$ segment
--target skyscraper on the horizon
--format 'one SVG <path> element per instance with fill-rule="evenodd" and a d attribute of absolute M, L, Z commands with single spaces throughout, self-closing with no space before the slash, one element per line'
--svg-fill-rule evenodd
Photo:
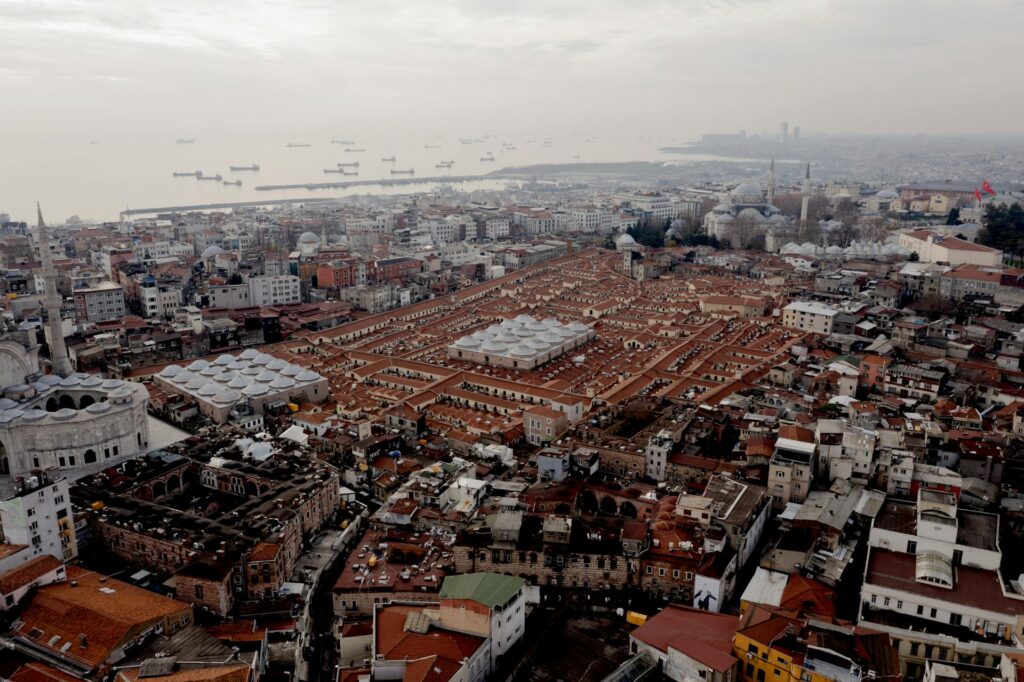
<path fill-rule="evenodd" d="M 781 121 L 779 129 L 779 136 L 780 140 L 784 145 L 788 140 L 789 132 L 788 121 Z"/>

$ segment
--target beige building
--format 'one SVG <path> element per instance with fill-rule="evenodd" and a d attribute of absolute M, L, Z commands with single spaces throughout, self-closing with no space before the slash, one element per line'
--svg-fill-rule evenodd
<path fill-rule="evenodd" d="M 821 303 L 810 301 L 795 301 L 782 308 L 782 322 L 784 326 L 805 331 L 827 335 L 832 333 L 834 321 L 838 311 L 830 306 Z"/>
<path fill-rule="evenodd" d="M 944 236 L 930 230 L 916 230 L 899 233 L 899 245 L 917 254 L 921 262 L 934 263 L 945 263 L 955 266 L 967 264 L 982 266 L 999 266 L 1002 262 L 1002 252 L 994 249 L 954 237 Z"/>
<path fill-rule="evenodd" d="M 768 307 L 765 300 L 761 298 L 723 295 L 712 295 L 703 297 L 700 301 L 700 309 L 703 314 L 735 314 L 742 318 L 751 318 L 765 315 Z"/>

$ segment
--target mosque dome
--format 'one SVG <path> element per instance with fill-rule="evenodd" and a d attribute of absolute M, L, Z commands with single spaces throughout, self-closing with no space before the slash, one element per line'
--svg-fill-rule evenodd
<path fill-rule="evenodd" d="M 632 236 L 627 233 L 625 233 L 616 238 L 615 242 L 617 246 L 631 246 L 636 244 L 635 240 Z"/>
<path fill-rule="evenodd" d="M 744 203 L 759 202 L 763 201 L 763 194 L 760 186 L 752 182 L 743 182 L 731 191 L 730 196 L 735 203 Z"/>
<path fill-rule="evenodd" d="M 208 259 L 213 258 L 224 253 L 224 249 L 217 245 L 210 245 L 203 251 L 201 255 L 201 259 Z"/>

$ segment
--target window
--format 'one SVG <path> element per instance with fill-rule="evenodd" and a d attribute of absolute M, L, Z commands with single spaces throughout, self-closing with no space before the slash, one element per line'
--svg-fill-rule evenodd
<path fill-rule="evenodd" d="M 911 540 L 907 542 L 907 553 L 911 554 L 915 554 L 916 552 L 917 545 L 916 541 Z"/>
<path fill-rule="evenodd" d="M 883 601 L 883 605 L 887 607 L 890 605 L 890 599 L 889 597 L 885 597 Z"/>
<path fill-rule="evenodd" d="M 922 605 L 918 605 L 917 608 L 917 615 L 923 615 L 924 611 L 924 606 Z"/>
<path fill-rule="evenodd" d="M 203 599 L 204 595 L 203 586 L 197 583 L 194 587 L 195 597 L 198 599 Z"/>
<path fill-rule="evenodd" d="M 664 568 L 659 568 L 658 571 L 658 575 L 662 577 L 666 575 L 666 569 Z"/>

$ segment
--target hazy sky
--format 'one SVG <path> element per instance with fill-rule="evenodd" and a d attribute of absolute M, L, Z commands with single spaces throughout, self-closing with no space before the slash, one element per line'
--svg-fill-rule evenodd
<path fill-rule="evenodd" d="M 185 134 L 218 131 L 362 130 L 399 127 L 468 134 L 490 131 L 653 133 L 686 137 L 709 131 L 773 128 L 784 119 L 805 129 L 860 132 L 1024 132 L 1024 91 L 1019 76 L 1024 57 L 1024 3 L 1019 0 L 389 0 L 312 2 L 204 0 L 0 0 L 0 130 L 89 131 L 150 130 Z"/>

